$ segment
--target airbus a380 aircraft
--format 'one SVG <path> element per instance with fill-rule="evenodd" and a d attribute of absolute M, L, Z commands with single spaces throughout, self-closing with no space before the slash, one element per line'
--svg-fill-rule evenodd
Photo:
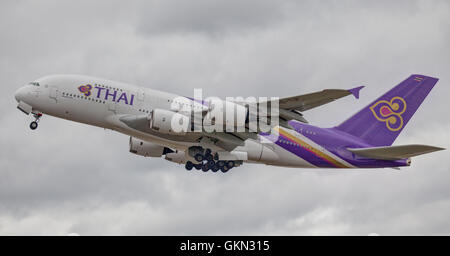
<path fill-rule="evenodd" d="M 200 114 L 200 125 L 213 108 L 211 102 L 204 101 L 117 82 L 85 76 L 71 75 L 54 75 L 38 79 L 20 88 L 15 94 L 19 109 L 26 114 L 32 114 L 36 120 L 29 125 L 32 130 L 36 129 L 43 114 L 114 130 L 130 136 L 129 147 L 130 152 L 146 157 L 160 157 L 164 155 L 166 160 L 185 165 L 187 170 L 197 169 L 225 172 L 246 162 L 280 166 L 311 168 L 377 168 L 410 166 L 410 157 L 444 149 L 436 147 L 423 145 L 409 145 L 391 146 L 436 83 L 438 79 L 421 75 L 412 75 L 338 126 L 331 128 L 320 128 L 308 124 L 300 113 L 351 94 L 358 98 L 361 87 L 348 90 L 333 89 L 303 95 L 279 99 L 278 104 L 278 116 L 268 114 L 269 119 L 277 118 L 279 122 L 264 132 L 258 128 L 254 131 L 249 129 L 249 116 L 262 114 L 256 113 L 240 101 L 225 101 L 235 110 L 245 117 L 243 123 L 244 131 L 220 131 L 208 132 L 204 129 L 196 130 L 193 128 L 198 121 L 194 114 Z M 214 120 L 213 124 L 240 126 L 232 118 L 228 121 L 228 114 L 221 120 Z M 191 112 L 179 111 L 179 106 L 189 105 Z M 174 129 L 174 119 L 179 127 Z"/>

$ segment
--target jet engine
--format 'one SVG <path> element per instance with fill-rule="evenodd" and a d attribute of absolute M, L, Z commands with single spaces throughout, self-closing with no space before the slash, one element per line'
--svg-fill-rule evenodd
<path fill-rule="evenodd" d="M 213 99 L 209 101 L 209 110 L 204 119 L 203 124 L 207 126 L 209 125 L 213 125 L 224 127 L 228 127 L 236 129 L 239 127 L 245 129 L 245 126 L 248 121 L 248 117 L 249 111 L 247 107 L 233 102 L 225 101 L 218 99 Z"/>
<path fill-rule="evenodd" d="M 189 128 L 190 118 L 182 114 L 173 112 L 168 110 L 160 109 L 155 109 L 150 113 L 149 120 L 149 124 L 150 128 L 163 134 L 181 135 L 185 135 Z"/>
<path fill-rule="evenodd" d="M 132 153 L 146 157 L 160 157 L 163 155 L 174 152 L 170 149 L 154 143 L 148 142 L 132 137 L 130 137 L 129 146 L 129 151 Z"/>
<path fill-rule="evenodd" d="M 186 156 L 184 151 L 178 151 L 174 152 L 166 154 L 165 159 L 172 162 L 179 164 L 185 164 L 187 161 Z"/>

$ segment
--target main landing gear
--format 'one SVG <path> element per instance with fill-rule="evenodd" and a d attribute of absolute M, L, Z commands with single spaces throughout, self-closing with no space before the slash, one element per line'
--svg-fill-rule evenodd
<path fill-rule="evenodd" d="M 39 121 L 42 116 L 42 113 L 33 113 L 33 115 L 35 119 L 35 121 L 31 122 L 29 126 L 31 130 L 33 130 L 37 129 Z"/>
<path fill-rule="evenodd" d="M 198 170 L 202 170 L 204 172 L 211 170 L 212 172 L 216 172 L 220 170 L 221 172 L 225 173 L 238 165 L 242 164 L 242 161 L 228 161 L 220 160 L 217 153 L 213 155 L 211 149 L 204 149 L 200 147 L 194 147 L 190 149 L 190 156 L 194 158 L 197 164 L 190 161 L 187 161 L 185 165 L 186 170 L 190 171 L 194 168 Z"/>
<path fill-rule="evenodd" d="M 234 168 L 236 164 L 235 161 L 219 161 L 216 163 L 213 161 L 207 162 L 209 161 L 205 161 L 198 164 L 194 164 L 193 162 L 189 161 L 187 161 L 185 165 L 186 170 L 190 171 L 194 168 L 198 170 L 202 170 L 204 172 L 211 170 L 212 172 L 216 172 L 220 170 L 221 172 L 225 173 Z"/>

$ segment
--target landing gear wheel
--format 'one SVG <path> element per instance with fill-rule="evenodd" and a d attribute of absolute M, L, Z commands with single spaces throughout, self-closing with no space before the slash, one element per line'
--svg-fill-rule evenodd
<path fill-rule="evenodd" d="M 33 117 L 35 118 L 35 121 L 31 122 L 29 128 L 30 126 L 30 129 L 34 130 L 38 127 L 38 123 L 41 117 L 42 117 L 42 113 L 33 113 Z"/>
<path fill-rule="evenodd" d="M 30 127 L 31 130 L 35 130 L 38 126 L 38 123 L 36 121 L 32 121 L 34 122 L 31 122 L 29 127 Z"/>
<path fill-rule="evenodd" d="M 186 170 L 191 171 L 194 166 L 194 164 L 190 161 L 188 161 L 185 166 Z"/>
<path fill-rule="evenodd" d="M 205 172 L 206 172 L 210 169 L 208 165 L 207 166 L 206 164 L 202 166 L 202 171 Z"/>
<path fill-rule="evenodd" d="M 225 162 L 223 161 L 218 161 L 218 163 L 217 163 L 219 167 L 221 167 L 225 166 Z"/>
<path fill-rule="evenodd" d="M 220 168 L 223 173 L 224 173 L 228 172 L 229 168 L 225 165 Z"/>
<path fill-rule="evenodd" d="M 216 153 L 213 158 L 216 162 L 217 161 L 219 160 L 219 157 L 217 153 Z"/>
<path fill-rule="evenodd" d="M 197 170 L 200 170 L 202 168 L 202 164 L 194 164 L 194 168 Z"/>
<path fill-rule="evenodd" d="M 207 154 L 205 154 L 205 159 L 208 161 L 213 161 L 213 155 L 209 153 Z"/>
<path fill-rule="evenodd" d="M 235 167 L 235 162 L 233 161 L 228 161 L 226 164 L 226 166 L 230 169 L 234 167 Z"/>
<path fill-rule="evenodd" d="M 202 162 L 204 160 L 204 156 L 201 154 L 199 153 L 195 155 L 194 158 L 197 162 Z"/>
<path fill-rule="evenodd" d="M 205 155 L 211 154 L 212 150 L 211 152 L 211 149 L 206 149 L 205 151 Z"/>
<path fill-rule="evenodd" d="M 211 168 L 215 165 L 215 162 L 211 160 L 212 161 L 208 161 L 207 164 L 208 167 Z"/>
<path fill-rule="evenodd" d="M 216 172 L 220 169 L 217 165 L 216 163 L 215 165 L 211 167 L 212 172 Z"/>

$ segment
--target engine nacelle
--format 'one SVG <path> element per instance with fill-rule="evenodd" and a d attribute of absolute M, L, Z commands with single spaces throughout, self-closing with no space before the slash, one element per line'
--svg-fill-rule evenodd
<path fill-rule="evenodd" d="M 249 111 L 247 107 L 236 103 L 219 99 L 213 99 L 209 101 L 210 109 L 205 117 L 204 124 L 209 125 L 213 125 L 225 127 L 231 127 L 236 128 L 241 127 L 245 127 Z"/>
<path fill-rule="evenodd" d="M 174 162 L 178 164 L 185 164 L 187 161 L 186 156 L 184 151 L 179 151 L 175 152 L 166 154 L 165 159 L 169 161 Z"/>
<path fill-rule="evenodd" d="M 150 113 L 149 120 L 149 124 L 150 128 L 154 130 L 163 134 L 181 135 L 185 135 L 188 130 L 190 126 L 190 118 L 182 114 L 167 110 L 161 109 L 155 109 Z"/>
<path fill-rule="evenodd" d="M 160 145 L 154 143 L 148 142 L 132 137 L 130 137 L 129 146 L 129 151 L 132 153 L 146 157 L 161 157 L 162 155 L 173 151 Z"/>

